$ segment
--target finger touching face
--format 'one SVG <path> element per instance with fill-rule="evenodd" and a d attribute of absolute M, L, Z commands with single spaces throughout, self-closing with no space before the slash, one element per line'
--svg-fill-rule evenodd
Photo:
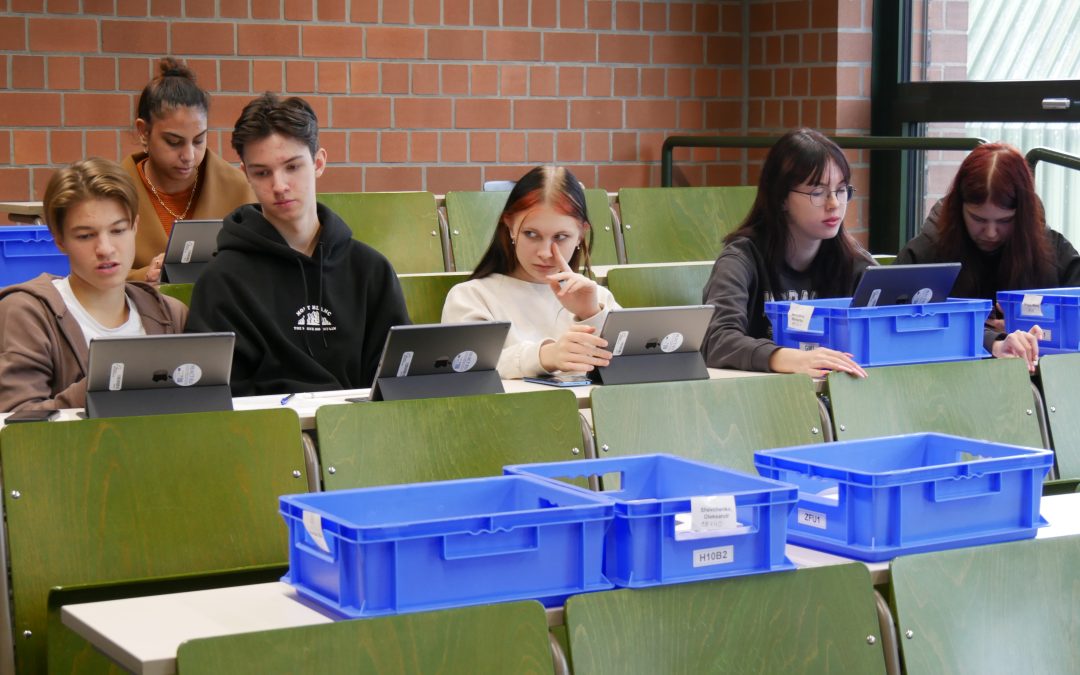
<path fill-rule="evenodd" d="M 548 275 L 569 269 L 568 261 L 581 240 L 582 225 L 577 219 L 559 212 L 547 205 L 540 205 L 516 215 L 510 224 L 510 231 L 515 243 L 515 253 L 517 264 L 512 276 L 527 281 L 546 284 Z"/>

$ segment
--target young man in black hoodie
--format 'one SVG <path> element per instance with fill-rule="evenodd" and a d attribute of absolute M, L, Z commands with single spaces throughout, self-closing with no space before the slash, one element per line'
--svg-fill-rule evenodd
<path fill-rule="evenodd" d="M 218 241 L 219 252 L 195 285 L 187 328 L 188 332 L 233 331 L 237 335 L 231 383 L 234 396 L 371 387 L 389 327 L 410 323 L 401 290 L 391 263 L 374 249 L 352 238 L 351 230 L 336 214 L 316 202 L 315 182 L 326 166 L 326 151 L 319 146 L 317 118 L 307 102 L 297 97 L 281 99 L 269 92 L 247 104 L 234 126 L 232 145 L 259 203 L 242 206 L 226 217 Z"/>

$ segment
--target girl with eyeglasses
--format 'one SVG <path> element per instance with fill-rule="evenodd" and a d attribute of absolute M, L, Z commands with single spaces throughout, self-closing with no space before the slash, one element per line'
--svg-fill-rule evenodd
<path fill-rule="evenodd" d="M 850 296 L 863 271 L 874 261 L 842 227 L 848 204 L 854 192 L 849 164 L 838 146 L 816 130 L 803 128 L 788 132 L 771 148 L 762 167 L 756 199 L 742 226 L 724 239 L 725 247 L 717 259 L 703 293 L 703 302 L 716 307 L 702 348 L 708 367 L 822 376 L 834 370 L 860 377 L 867 375 L 849 354 L 826 348 L 809 351 L 779 347 L 772 339 L 772 327 L 763 310 L 766 300 L 799 300 Z"/>
<path fill-rule="evenodd" d="M 996 291 L 1080 286 L 1080 255 L 1063 235 L 1047 226 L 1042 205 L 1036 194 L 1032 173 L 1022 154 L 1012 146 L 1000 142 L 978 146 L 962 162 L 948 194 L 931 211 L 920 234 L 910 241 L 898 255 L 896 263 L 962 262 L 962 269 L 951 294 L 957 297 L 996 299 Z M 996 357 L 1024 357 L 1031 372 L 1035 370 L 1041 328 L 1006 334 L 1000 309 L 996 305 L 984 332 L 984 347 Z"/>

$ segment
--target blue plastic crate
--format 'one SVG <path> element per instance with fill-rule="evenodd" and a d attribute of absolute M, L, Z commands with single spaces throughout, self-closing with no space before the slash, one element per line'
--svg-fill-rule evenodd
<path fill-rule="evenodd" d="M 950 298 L 943 302 L 907 305 L 894 305 L 871 307 L 850 307 L 850 297 L 792 302 L 766 302 L 765 311 L 773 327 L 773 339 L 779 346 L 800 349 L 811 349 L 821 346 L 852 354 L 855 361 L 862 366 L 872 366 L 977 359 L 990 356 L 983 347 L 983 326 L 993 304 L 988 300 Z M 793 305 L 809 307 L 813 310 L 806 330 L 796 330 L 789 325 L 789 312 Z"/>
<path fill-rule="evenodd" d="M 614 585 L 602 575 L 603 536 L 612 518 L 612 505 L 600 498 L 538 480 L 521 477 L 498 476 L 488 478 L 356 489 L 280 497 L 280 510 L 290 530 L 290 569 L 284 580 L 295 586 L 298 593 L 344 616 L 354 618 L 522 599 L 536 599 L 558 605 L 569 594 L 608 589 Z"/>
<path fill-rule="evenodd" d="M 1053 288 L 1021 291 L 1001 291 L 997 293 L 997 300 L 1003 312 L 1006 332 L 1018 330 L 1026 331 L 1038 324 L 1045 334 L 1039 343 L 1040 354 L 1050 354 L 1080 351 L 1080 288 Z"/>
<path fill-rule="evenodd" d="M 23 282 L 33 278 L 44 272 L 64 276 L 70 273 L 68 257 L 60 252 L 46 226 L 42 225 L 0 225 L 0 287 Z"/>
<path fill-rule="evenodd" d="M 664 454 L 504 467 L 507 473 L 556 479 L 569 479 L 590 476 L 604 477 L 604 496 L 614 501 L 616 515 L 605 542 L 604 573 L 620 587 L 643 587 L 789 569 L 794 567 L 784 554 L 788 516 L 796 501 L 797 489 L 793 486 L 704 463 Z M 695 503 L 700 508 L 726 510 L 729 518 L 701 526 L 692 522 Z"/>
<path fill-rule="evenodd" d="M 797 509 L 792 513 L 788 537 L 791 543 L 868 561 L 886 560 L 904 554 L 1035 537 L 1036 529 L 1045 524 L 1038 513 L 1043 479 L 1054 459 L 1051 451 L 989 442 L 941 434 L 918 434 L 794 447 L 755 452 L 755 465 L 763 476 L 796 484 L 800 489 Z"/>

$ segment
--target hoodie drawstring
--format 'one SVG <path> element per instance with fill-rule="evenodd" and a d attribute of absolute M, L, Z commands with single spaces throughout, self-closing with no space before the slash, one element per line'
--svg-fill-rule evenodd
<path fill-rule="evenodd" d="M 317 244 L 317 248 L 319 256 L 319 307 L 324 308 L 323 299 L 324 277 L 324 251 L 322 242 L 321 241 Z M 328 349 L 328 345 L 326 337 L 326 331 L 320 331 L 324 348 Z"/>
<path fill-rule="evenodd" d="M 307 304 L 308 290 L 306 275 L 302 261 L 298 258 L 295 258 L 301 273 L 303 287 L 304 291 L 303 296 L 305 304 Z M 308 342 L 308 330 L 302 330 L 304 345 L 308 355 L 314 357 L 313 353 Z M 306 324 L 309 317 L 304 315 L 303 319 Z"/>

